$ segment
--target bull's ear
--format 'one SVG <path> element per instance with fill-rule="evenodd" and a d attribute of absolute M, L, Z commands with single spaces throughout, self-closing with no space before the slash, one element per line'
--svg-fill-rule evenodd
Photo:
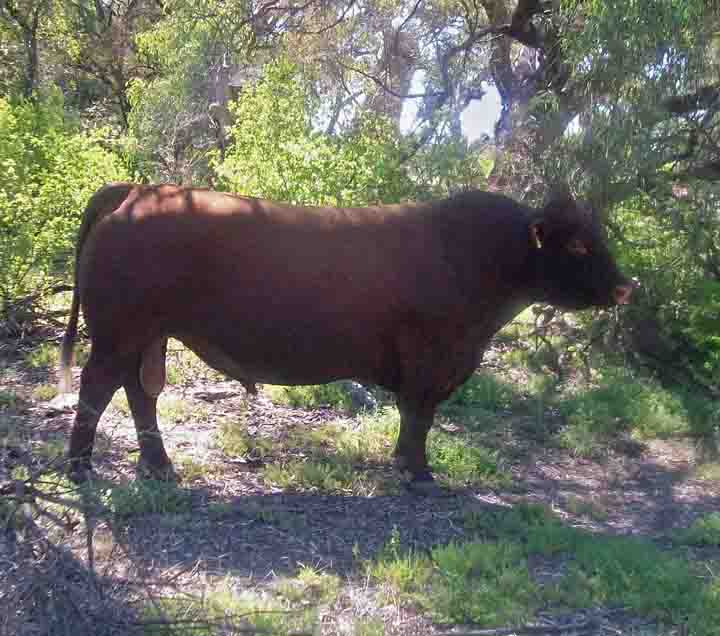
<path fill-rule="evenodd" d="M 557 183 L 550 191 L 545 199 L 545 207 L 560 205 L 560 206 L 575 203 L 570 188 L 567 183 Z"/>
<path fill-rule="evenodd" d="M 575 206 L 575 202 L 569 187 L 566 183 L 559 183 L 552 188 L 545 200 L 544 207 L 547 209 L 562 209 Z"/>
<path fill-rule="evenodd" d="M 556 228 L 565 228 L 579 224 L 582 225 L 586 224 L 591 218 L 589 213 L 584 206 L 577 203 L 566 184 L 561 184 L 553 189 L 547 198 L 542 212 L 545 219 L 549 225 L 548 230 L 552 231 Z"/>

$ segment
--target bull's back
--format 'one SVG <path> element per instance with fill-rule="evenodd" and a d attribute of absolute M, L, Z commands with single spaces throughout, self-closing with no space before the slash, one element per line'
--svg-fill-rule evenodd
<path fill-rule="evenodd" d="M 413 313 L 441 311 L 451 292 L 451 280 L 429 231 L 418 218 L 409 218 L 400 210 L 322 210 L 287 207 L 210 192 L 165 188 L 132 197 L 98 222 L 83 253 L 81 291 L 91 333 L 128 341 L 127 346 L 164 334 L 209 339 L 221 344 L 229 355 L 243 357 L 251 367 L 297 367 L 299 373 L 312 361 L 327 370 L 331 358 L 340 368 L 350 363 L 371 370 L 379 365 L 392 332 Z M 335 370 L 340 377 L 346 369 Z"/>

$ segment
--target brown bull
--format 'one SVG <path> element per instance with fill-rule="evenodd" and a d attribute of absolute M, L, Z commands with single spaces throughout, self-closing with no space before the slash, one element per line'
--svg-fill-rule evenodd
<path fill-rule="evenodd" d="M 402 419 L 395 452 L 397 464 L 410 472 L 415 482 L 432 481 L 426 458 L 426 439 L 437 406 L 473 373 L 492 334 L 529 304 L 538 300 L 571 309 L 628 302 L 632 287 L 616 268 L 594 216 L 577 205 L 566 191 L 556 193 L 542 209 L 531 209 L 496 193 L 470 192 L 437 202 L 348 209 L 296 207 L 199 189 L 114 183 L 99 190 L 89 201 L 78 239 L 75 288 L 70 319 L 62 347 L 61 368 L 65 391 L 69 386 L 69 368 L 81 305 L 92 340 L 91 355 L 82 372 L 79 404 L 70 443 L 71 476 L 78 481 L 87 475 L 98 419 L 119 386 L 125 389 L 139 438 L 141 466 L 153 476 L 170 477 L 174 474 L 157 426 L 156 399 L 165 382 L 165 345 L 169 336 L 179 339 L 209 365 L 239 380 L 281 384 L 314 384 L 350 377 L 394 391 Z"/>

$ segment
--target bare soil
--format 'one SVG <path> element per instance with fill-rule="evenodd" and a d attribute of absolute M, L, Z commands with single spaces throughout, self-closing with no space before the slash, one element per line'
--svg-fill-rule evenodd
<path fill-rule="evenodd" d="M 320 426 L 342 416 L 327 408 L 307 410 L 275 406 L 262 396 L 249 401 L 239 382 L 209 382 L 204 376 L 179 388 L 167 388 L 166 393 L 190 405 L 190 418 L 161 424 L 166 447 L 176 463 L 181 455 L 213 469 L 183 486 L 193 499 L 191 515 L 144 515 L 118 527 L 101 518 L 94 527 L 94 568 L 100 576 L 125 581 L 143 580 L 153 585 L 156 593 L 201 592 L 214 582 L 231 579 L 233 586 L 257 590 L 270 589 L 281 576 L 296 574 L 301 564 L 339 575 L 345 583 L 336 602 L 322 619 L 323 634 L 348 634 L 354 617 L 375 617 L 383 621 L 387 634 L 436 634 L 449 628 L 434 625 L 428 615 L 388 599 L 366 579 L 362 562 L 375 556 L 396 530 L 403 545 L 422 550 L 471 537 L 459 522 L 465 512 L 489 510 L 522 502 L 545 503 L 568 524 L 604 534 L 646 536 L 662 545 L 670 531 L 688 526 L 699 515 L 720 510 L 720 483 L 696 477 L 696 449 L 686 440 L 653 441 L 643 445 L 629 440 L 600 460 L 580 459 L 549 445 L 533 430 L 534 420 L 524 416 L 504 415 L 491 435 L 493 445 L 502 450 L 514 479 L 511 488 L 448 490 L 444 496 L 424 497 L 408 493 L 364 497 L 278 491 L 264 483 L 258 471 L 262 463 L 286 461 L 293 458 L 274 453 L 260 461 L 229 459 L 217 448 L 214 437 L 220 420 L 242 412 L 249 429 L 270 437 Z M 66 439 L 74 416 L 74 407 L 57 401 L 38 402 L 31 395 L 37 384 L 55 381 L 52 373 L 27 368 L 16 350 L 0 350 L 0 364 L 5 367 L 2 389 L 21 398 L 5 415 L 37 443 Z M 100 477 L 118 483 L 133 479 L 137 444 L 131 419 L 110 407 L 101 421 L 94 465 Z M 623 613 L 622 608 L 591 608 L 569 614 L 548 610 L 544 618 L 550 632 L 559 633 L 573 624 L 584 624 L 586 634 L 637 633 L 652 627 L 644 619 Z M 65 529 L 61 545 L 79 564 L 88 564 L 87 536 L 83 524 Z M 562 564 L 538 561 L 529 564 L 538 579 L 552 579 Z M 0 449 L 0 482 L 7 479 L 14 462 L 12 446 Z M 702 559 L 720 559 L 718 552 L 710 548 L 696 551 Z M 391 482 L 400 480 L 389 465 L 378 467 Z M 6 562 L 13 553 L 7 542 L 0 555 Z M 552 414 L 547 415 L 548 426 L 559 425 Z"/>

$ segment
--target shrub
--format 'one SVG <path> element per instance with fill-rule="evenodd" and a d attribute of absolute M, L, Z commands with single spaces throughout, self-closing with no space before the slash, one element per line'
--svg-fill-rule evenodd
<path fill-rule="evenodd" d="M 5 304 L 10 300 L 57 280 L 65 280 L 78 224 L 89 196 L 106 182 L 125 178 L 125 173 L 118 156 L 106 149 L 109 132 L 102 129 L 91 133 L 78 132 L 64 117 L 62 97 L 59 92 L 53 92 L 37 103 L 22 102 L 14 104 L 0 97 L 0 212 L 0 293 L 0 303 Z"/>

